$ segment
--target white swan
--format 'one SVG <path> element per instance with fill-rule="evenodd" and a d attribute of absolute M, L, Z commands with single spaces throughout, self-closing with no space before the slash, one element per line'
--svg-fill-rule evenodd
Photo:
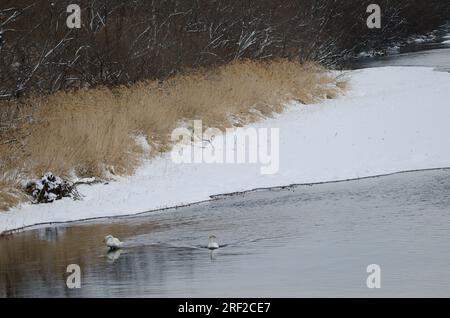
<path fill-rule="evenodd" d="M 207 246 L 208 249 L 212 250 L 217 249 L 219 248 L 219 244 L 217 243 L 216 238 L 214 235 L 211 235 L 209 238 L 209 242 Z"/>
<path fill-rule="evenodd" d="M 104 240 L 104 241 L 109 249 L 110 250 L 116 250 L 122 248 L 123 244 L 119 239 L 114 237 L 111 235 L 107 235 Z"/>

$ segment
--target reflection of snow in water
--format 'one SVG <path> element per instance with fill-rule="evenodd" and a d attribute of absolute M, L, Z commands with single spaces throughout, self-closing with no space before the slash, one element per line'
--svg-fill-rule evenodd
<path fill-rule="evenodd" d="M 56 242 L 63 237 L 66 232 L 66 227 L 49 227 L 47 228 L 41 228 L 36 230 L 37 237 L 41 240 L 44 240 L 50 242 Z"/>

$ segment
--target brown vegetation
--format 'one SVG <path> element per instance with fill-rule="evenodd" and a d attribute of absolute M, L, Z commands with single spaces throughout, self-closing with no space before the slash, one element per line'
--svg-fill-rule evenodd
<path fill-rule="evenodd" d="M 8 125 L 1 134 L 0 155 L 0 167 L 3 174 L 0 178 L 3 193 L 12 193 L 16 182 L 32 177 L 38 177 L 48 171 L 63 176 L 84 176 L 105 178 L 108 173 L 121 174 L 130 174 L 144 156 L 152 157 L 171 148 L 170 134 L 180 123 L 202 118 L 204 126 L 222 128 L 250 123 L 282 110 L 286 101 L 295 100 L 305 103 L 313 103 L 321 99 L 335 97 L 343 83 L 324 69 L 312 63 L 303 64 L 285 59 L 271 62 L 240 61 L 216 68 L 192 71 L 177 75 L 164 82 L 154 81 L 143 81 L 129 87 L 117 87 L 112 89 L 104 87 L 71 91 L 60 91 L 52 95 L 32 97 L 20 103 L 9 102 L 0 109 L 8 109 Z M 139 135 L 144 136 L 153 150 L 146 154 L 135 138 Z M 7 199 L 2 195 L 3 208 L 17 204 L 17 199 Z"/>

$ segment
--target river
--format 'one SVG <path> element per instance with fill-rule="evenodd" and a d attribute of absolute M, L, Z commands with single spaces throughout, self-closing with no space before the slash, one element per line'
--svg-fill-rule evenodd
<path fill-rule="evenodd" d="M 147 213 L 141 215 L 35 227 L 0 239 L 0 297 L 128 297 L 132 296 L 165 297 L 313 297 L 450 296 L 450 169 L 438 169 L 404 173 L 365 179 L 255 191 L 233 196 L 227 196 L 187 207 Z M 354 63 L 355 68 L 394 65 L 432 66 L 441 71 L 450 71 L 450 48 L 440 44 L 421 50 L 414 50 L 390 57 L 360 60 Z M 66 285 L 68 264 L 78 264 L 81 269 L 81 289 L 69 289 Z M 378 264 L 380 269 L 381 288 L 368 288 L 366 282 L 368 275 L 366 269 L 369 264 Z M 111 233 L 124 241 L 124 249 L 108 254 L 102 241 L 104 236 Z M 213 253 L 205 248 L 210 234 L 216 235 L 223 247 Z"/>

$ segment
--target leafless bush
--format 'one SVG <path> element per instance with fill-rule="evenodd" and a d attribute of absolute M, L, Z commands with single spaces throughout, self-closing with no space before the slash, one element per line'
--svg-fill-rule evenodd
<path fill-rule="evenodd" d="M 43 92 L 53 92 L 59 89 L 89 87 L 100 85 L 127 85 L 143 79 L 164 79 L 184 68 L 221 64 L 240 58 L 265 59 L 284 57 L 316 61 L 327 64 L 335 64 L 358 51 L 379 46 L 413 32 L 426 32 L 443 23 L 450 15 L 449 0 L 400 0 L 396 1 L 382 0 L 376 1 L 383 9 L 382 30 L 369 30 L 366 26 L 366 6 L 373 1 L 359 0 L 304 0 L 300 1 L 248 0 L 76 0 L 82 9 L 82 29 L 69 29 L 66 25 L 66 7 L 74 0 L 2 0 L 0 6 L 0 98 L 19 97 L 32 91 Z"/>

